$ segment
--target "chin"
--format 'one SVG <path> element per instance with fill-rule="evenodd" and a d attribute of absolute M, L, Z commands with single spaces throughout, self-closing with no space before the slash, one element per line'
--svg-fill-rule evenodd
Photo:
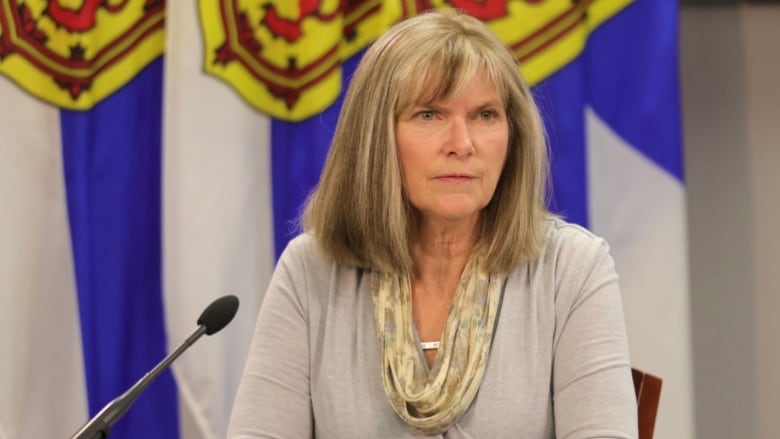
<path fill-rule="evenodd" d="M 456 197 L 451 196 L 449 197 L 444 197 L 433 202 L 427 203 L 427 206 L 420 206 L 416 209 L 424 219 L 433 220 L 441 220 L 451 222 L 463 221 L 478 216 L 487 204 L 469 197 L 460 196 Z"/>
<path fill-rule="evenodd" d="M 482 208 L 475 206 L 471 206 L 460 208 L 454 208 L 451 206 L 448 208 L 444 208 L 434 212 L 431 212 L 431 216 L 448 221 L 461 221 L 476 217 L 480 214 Z"/>

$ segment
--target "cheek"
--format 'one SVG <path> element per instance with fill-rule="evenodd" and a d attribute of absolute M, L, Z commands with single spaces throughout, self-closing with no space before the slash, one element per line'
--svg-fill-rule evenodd
<path fill-rule="evenodd" d="M 494 193 L 500 178 L 504 171 L 506 164 L 508 149 L 507 145 L 502 147 L 498 147 L 495 152 L 491 157 L 489 167 L 490 168 L 489 189 L 492 197 Z"/>
<path fill-rule="evenodd" d="M 426 161 L 430 161 L 430 158 L 426 158 L 425 151 L 418 145 L 403 144 L 398 146 L 398 154 L 403 178 L 405 183 L 412 183 L 414 179 L 419 178 L 424 169 Z"/>
<path fill-rule="evenodd" d="M 508 141 L 503 142 L 499 141 L 493 155 L 492 155 L 490 159 L 491 163 L 491 167 L 496 174 L 496 178 L 501 175 L 506 165 L 509 150 Z"/>
<path fill-rule="evenodd" d="M 396 149 L 399 161 L 403 171 L 413 165 L 414 160 L 415 150 L 412 137 L 407 134 L 405 130 L 398 126 L 395 133 Z"/>
<path fill-rule="evenodd" d="M 407 197 L 412 196 L 416 185 L 420 185 L 417 182 L 420 174 L 419 165 L 420 160 L 413 148 L 405 148 L 399 145 L 398 150 L 398 157 L 400 168 L 401 183 L 404 192 Z"/>

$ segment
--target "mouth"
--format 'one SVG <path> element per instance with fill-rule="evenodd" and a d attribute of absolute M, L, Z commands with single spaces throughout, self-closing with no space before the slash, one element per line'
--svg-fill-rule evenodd
<path fill-rule="evenodd" d="M 463 182 L 470 181 L 476 178 L 475 176 L 468 174 L 447 174 L 443 175 L 439 175 L 434 178 L 439 181 L 450 182 Z"/>

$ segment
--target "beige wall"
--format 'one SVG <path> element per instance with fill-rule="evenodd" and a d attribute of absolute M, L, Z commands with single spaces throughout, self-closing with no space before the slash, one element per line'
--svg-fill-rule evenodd
<path fill-rule="evenodd" d="M 692 327 L 697 438 L 744 438 L 772 439 L 780 437 L 780 297 L 780 108 L 780 6 L 683 8 L 681 15 L 681 64 L 689 218 Z"/>
<path fill-rule="evenodd" d="M 754 281 L 756 360 L 756 394 L 758 438 L 780 438 L 780 6 L 771 7 L 765 6 L 744 8 L 740 11 L 745 64 L 746 104 L 746 122 L 748 145 L 749 178 L 752 208 L 751 238 L 755 263 L 751 269 Z"/>

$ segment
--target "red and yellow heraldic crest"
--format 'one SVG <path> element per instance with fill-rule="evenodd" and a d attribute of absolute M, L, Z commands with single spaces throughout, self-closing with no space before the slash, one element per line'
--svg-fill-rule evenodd
<path fill-rule="evenodd" d="M 151 61 L 163 53 L 164 41 L 165 0 L 0 0 L 0 72 L 40 99 L 64 108 L 82 110 L 90 108 L 125 84 Z"/>
<path fill-rule="evenodd" d="M 229 83 L 246 101 L 259 110 L 280 119 L 300 120 L 320 112 L 336 99 L 341 87 L 341 62 L 362 49 L 395 22 L 433 8 L 456 8 L 464 10 L 487 23 L 515 53 L 520 62 L 523 75 L 533 85 L 576 57 L 582 50 L 591 31 L 634 0 L 199 0 L 201 20 L 206 40 L 205 70 Z"/>

